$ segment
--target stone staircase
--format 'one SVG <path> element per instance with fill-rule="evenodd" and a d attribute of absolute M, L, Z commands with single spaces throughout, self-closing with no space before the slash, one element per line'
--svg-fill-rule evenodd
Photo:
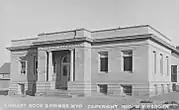
<path fill-rule="evenodd" d="M 45 96 L 52 96 L 64 98 L 68 98 L 72 97 L 72 96 L 69 91 L 65 90 L 60 90 L 56 89 L 58 90 L 47 90 Z"/>
<path fill-rule="evenodd" d="M 80 97 L 84 97 L 84 93 L 77 91 L 72 91 L 59 89 L 55 89 L 53 90 L 44 90 L 46 91 L 36 93 L 36 96 L 40 96 L 51 97 L 56 97 L 65 98 Z"/>

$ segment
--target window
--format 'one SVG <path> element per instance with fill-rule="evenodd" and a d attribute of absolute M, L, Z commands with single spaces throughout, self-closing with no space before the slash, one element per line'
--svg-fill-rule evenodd
<path fill-rule="evenodd" d="M 123 88 L 123 93 L 127 95 L 132 96 L 132 85 L 125 84 L 121 84 L 121 85 Z"/>
<path fill-rule="evenodd" d="M 20 61 L 21 69 L 21 74 L 25 74 L 26 72 L 26 58 L 24 57 L 20 57 Z"/>
<path fill-rule="evenodd" d="M 177 74 L 177 65 L 172 65 L 172 74 Z"/>
<path fill-rule="evenodd" d="M 171 68 L 171 81 L 173 82 L 177 82 L 177 65 L 172 65 Z"/>
<path fill-rule="evenodd" d="M 67 67 L 67 65 L 64 65 L 63 68 L 63 76 L 67 76 L 68 72 Z"/>
<path fill-rule="evenodd" d="M 107 94 L 108 90 L 108 85 L 106 84 L 98 84 L 99 90 L 100 93 Z"/>
<path fill-rule="evenodd" d="M 169 60 L 168 56 L 166 56 L 167 64 L 166 63 L 167 67 L 167 77 L 169 74 Z"/>
<path fill-rule="evenodd" d="M 170 84 L 167 84 L 167 91 L 170 92 Z"/>
<path fill-rule="evenodd" d="M 21 65 L 21 73 L 25 74 L 26 72 L 26 62 L 24 61 L 20 61 Z"/>
<path fill-rule="evenodd" d="M 133 55 L 132 50 L 124 50 L 126 51 L 122 51 L 123 55 L 123 69 L 124 71 L 128 71 L 132 72 L 133 66 L 132 62 L 133 63 L 132 61 L 133 59 L 132 58 L 132 53 Z"/>
<path fill-rule="evenodd" d="M 69 72 L 70 68 L 70 55 L 66 55 L 62 57 L 62 70 L 63 76 L 67 76 L 69 82 L 70 80 L 70 70 Z"/>
<path fill-rule="evenodd" d="M 158 93 L 158 88 L 156 84 L 154 86 L 155 95 L 159 94 Z"/>
<path fill-rule="evenodd" d="M 34 56 L 34 74 L 37 74 L 38 72 L 38 61 L 37 56 Z"/>
<path fill-rule="evenodd" d="M 176 84 L 172 84 L 172 90 L 175 91 L 176 91 Z"/>
<path fill-rule="evenodd" d="M 160 54 L 160 72 L 162 76 L 163 74 L 163 56 L 164 55 Z"/>
<path fill-rule="evenodd" d="M 108 72 L 108 52 L 101 52 L 99 53 L 100 57 L 100 71 L 103 72 Z"/>
<path fill-rule="evenodd" d="M 156 53 L 157 52 L 153 51 L 153 69 L 155 75 L 156 73 Z"/>
<path fill-rule="evenodd" d="M 53 69 L 55 75 L 57 72 L 57 61 L 54 61 L 54 65 L 53 63 L 54 67 L 54 71 Z"/>
<path fill-rule="evenodd" d="M 164 93 L 164 84 L 161 84 L 161 89 L 163 95 Z"/>

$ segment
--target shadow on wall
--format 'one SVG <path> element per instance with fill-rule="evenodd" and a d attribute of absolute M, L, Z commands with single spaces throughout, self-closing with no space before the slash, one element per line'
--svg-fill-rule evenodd
<path fill-rule="evenodd" d="M 37 63 L 38 65 L 37 60 L 37 50 L 31 49 L 29 49 L 27 55 L 26 59 L 27 61 L 27 67 L 28 65 L 27 70 L 27 82 L 28 80 L 27 86 L 26 95 L 35 96 L 36 90 L 36 82 L 38 78 L 36 77 L 38 77 L 37 74 Z"/>
<path fill-rule="evenodd" d="M 35 81 L 33 82 L 28 82 L 28 88 L 26 92 L 26 95 L 35 96 L 36 92 L 36 82 Z"/>
<path fill-rule="evenodd" d="M 0 95 L 8 95 L 8 93 L 9 89 L 8 91 L 9 85 L 9 80 L 0 80 Z"/>
<path fill-rule="evenodd" d="M 0 90 L 0 95 L 8 95 L 9 90 Z"/>
<path fill-rule="evenodd" d="M 173 91 L 179 92 L 179 85 L 175 84 L 173 84 L 172 87 Z"/>

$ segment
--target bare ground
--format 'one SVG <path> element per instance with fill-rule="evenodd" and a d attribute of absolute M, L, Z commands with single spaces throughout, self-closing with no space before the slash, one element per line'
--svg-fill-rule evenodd
<path fill-rule="evenodd" d="M 41 96 L 37 97 L 27 96 L 23 97 L 19 96 L 12 96 L 14 97 L 8 96 L 0 96 L 0 110 L 98 110 L 102 110 L 101 106 L 96 106 L 99 105 L 105 105 L 105 107 L 110 107 L 113 106 L 112 109 L 110 110 L 117 110 L 121 110 L 118 108 L 120 108 L 122 104 L 130 105 L 139 104 L 139 101 L 142 100 L 152 100 L 154 104 L 159 103 L 161 103 L 165 101 L 179 101 L 179 92 L 170 92 L 172 93 L 165 94 L 161 96 L 157 96 L 149 98 L 150 97 L 123 97 L 99 96 L 85 97 L 69 98 L 51 97 L 45 97 Z M 19 104 L 24 104 L 24 106 L 18 107 Z M 62 106 L 66 106 L 67 107 L 61 107 L 59 106 L 63 104 L 66 104 L 64 105 Z M 39 107 L 38 108 L 38 103 L 41 106 Z M 64 109 L 62 108 L 67 108 L 69 107 L 69 109 Z M 47 105 L 52 107 L 48 107 L 47 109 Z M 53 106 L 49 104 L 54 104 Z M 108 109 L 106 108 L 106 110 L 109 110 L 111 109 Z M 76 104 L 76 107 L 73 106 Z M 103 110 L 105 110 L 105 109 L 103 107 Z M 13 107 L 9 107 L 12 106 L 13 104 Z M 58 104 L 58 107 L 54 107 L 57 106 Z M 34 105 L 34 106 L 32 105 L 33 103 Z M 116 106 L 113 105 L 118 105 Z M 96 108 L 98 109 L 94 109 L 95 108 Z"/>

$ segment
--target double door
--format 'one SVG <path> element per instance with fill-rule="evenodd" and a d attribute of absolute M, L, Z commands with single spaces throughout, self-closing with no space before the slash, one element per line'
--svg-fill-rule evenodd
<path fill-rule="evenodd" d="M 56 80 L 55 87 L 57 89 L 63 89 L 67 90 L 68 84 L 69 79 L 70 81 L 70 54 L 67 50 L 67 53 L 66 51 L 64 52 L 60 52 L 55 54 L 54 64 L 56 76 Z"/>

